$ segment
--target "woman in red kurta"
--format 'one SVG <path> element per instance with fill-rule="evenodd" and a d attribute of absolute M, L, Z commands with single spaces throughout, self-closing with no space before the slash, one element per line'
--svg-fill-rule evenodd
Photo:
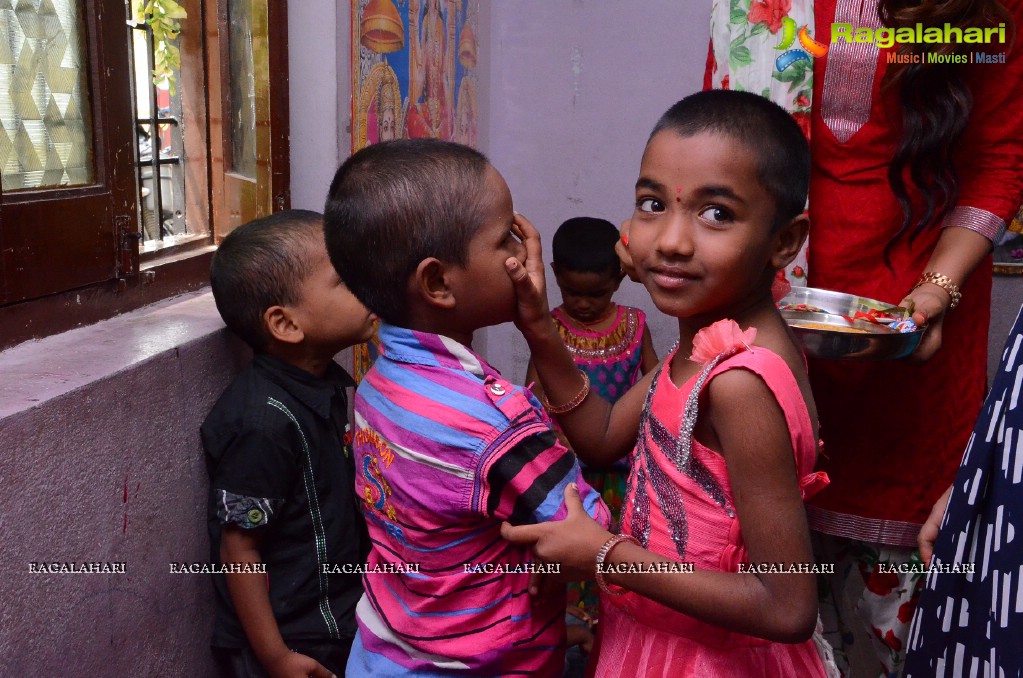
<path fill-rule="evenodd" d="M 1019 34 L 1013 45 L 957 45 L 959 54 L 1006 53 L 1005 63 L 975 63 L 962 66 L 973 100 L 967 127 L 954 151 L 954 168 L 959 180 L 959 198 L 941 221 L 933 219 L 912 238 L 899 234 L 904 213 L 889 183 L 888 170 L 904 132 L 898 83 L 887 87 L 888 59 L 898 48 L 880 49 L 869 43 L 831 42 L 827 55 L 814 59 L 809 121 L 813 162 L 809 202 L 811 225 L 807 282 L 811 286 L 849 292 L 897 304 L 909 296 L 930 325 L 927 335 L 912 360 L 892 362 L 811 361 L 810 370 L 826 448 L 817 465 L 833 480 L 831 486 L 814 499 L 809 509 L 810 527 L 833 538 L 823 539 L 825 561 L 850 556 L 862 576 L 863 595 L 855 611 L 865 617 L 886 671 L 898 671 L 920 574 L 885 572 L 880 563 L 914 563 L 915 538 L 933 503 L 951 483 L 975 422 L 986 388 L 987 331 L 990 319 L 991 245 L 1019 206 L 1023 189 L 1023 43 Z M 883 27 L 875 0 L 817 0 L 811 8 L 802 0 L 753 0 L 745 19 L 749 26 L 721 25 L 737 16 L 716 11 L 707 86 L 733 86 L 761 92 L 757 77 L 743 70 L 756 68 L 758 57 L 771 65 L 777 53 L 756 52 L 753 30 L 774 45 L 782 40 L 783 16 L 794 15 L 801 26 L 812 15 L 818 40 L 827 43 L 833 21 L 874 29 Z M 950 312 L 951 296 L 944 287 L 928 282 L 912 290 L 924 273 L 940 273 L 961 288 L 962 304 Z M 923 192 L 904 174 L 915 220 L 922 214 Z M 1023 26 L 1023 4 L 1016 0 L 1010 6 L 1017 27 Z M 940 83 L 953 66 L 930 66 Z M 805 95 L 794 102 L 798 117 L 809 103 Z M 748 37 L 746 54 L 735 52 Z M 1009 41 L 1014 34 L 1010 24 L 1004 33 Z M 896 602 L 886 608 L 881 599 Z"/>
<path fill-rule="evenodd" d="M 1017 45 L 1004 64 L 974 64 L 966 68 L 974 101 L 969 123 L 955 158 L 960 184 L 959 200 L 941 224 L 930 225 L 913 242 L 902 236 L 890 250 L 891 270 L 884 264 L 884 248 L 902 224 L 902 211 L 888 184 L 887 172 L 901 132 L 897 91 L 880 89 L 890 50 L 878 50 L 874 45 L 837 43 L 814 66 L 814 105 L 811 119 L 813 162 L 810 196 L 811 240 L 808 281 L 812 286 L 840 290 L 898 304 L 925 271 L 941 272 L 962 286 L 962 305 L 945 315 L 931 319 L 932 333 L 940 331 L 940 349 L 925 363 L 813 361 L 811 372 L 827 437 L 827 457 L 821 461 L 833 479 L 832 487 L 815 501 L 811 524 L 823 532 L 910 548 L 935 499 L 941 495 L 956 470 L 985 393 L 987 331 L 990 319 L 991 259 L 986 255 L 990 240 L 1018 208 L 1023 188 L 1023 108 L 1019 104 L 1023 75 L 1023 54 Z M 849 17 L 849 2 L 839 0 L 839 17 L 833 1 L 817 0 L 815 12 L 818 27 L 851 20 L 856 25 L 869 25 L 869 17 Z M 939 286 L 929 285 L 925 291 L 940 293 L 945 312 L 951 298 Z M 980 242 L 981 255 L 973 256 L 974 242 Z M 873 78 L 856 77 L 872 70 Z"/>

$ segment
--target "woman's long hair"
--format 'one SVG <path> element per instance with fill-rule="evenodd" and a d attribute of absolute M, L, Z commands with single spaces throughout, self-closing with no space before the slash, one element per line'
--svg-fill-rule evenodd
<path fill-rule="evenodd" d="M 959 181 L 953 162 L 974 103 L 961 65 L 926 63 L 926 53 L 931 52 L 945 55 L 965 52 L 968 45 L 960 43 L 905 45 L 899 51 L 920 55 L 920 62 L 893 66 L 886 75 L 885 86 L 898 88 L 902 114 L 902 135 L 888 172 L 889 183 L 903 211 L 903 221 L 899 230 L 885 247 L 885 259 L 888 264 L 890 250 L 899 239 L 908 237 L 910 242 L 926 228 L 944 217 L 957 202 L 959 194 Z M 924 28 L 951 25 L 962 29 L 992 27 L 1005 22 L 1007 35 L 1014 36 L 1015 29 L 1012 16 L 998 0 L 880 0 L 879 12 L 883 24 L 896 29 L 922 24 Z M 921 191 L 923 198 L 922 211 L 915 209 L 910 200 L 905 178 L 907 170 L 910 180 Z"/>

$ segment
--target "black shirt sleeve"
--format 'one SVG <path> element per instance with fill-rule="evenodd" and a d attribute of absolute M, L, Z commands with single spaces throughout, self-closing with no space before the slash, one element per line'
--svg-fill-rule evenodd
<path fill-rule="evenodd" d="M 285 431 L 278 434 L 256 430 L 246 430 L 239 433 L 225 449 L 213 472 L 211 483 L 220 523 L 233 524 L 246 529 L 260 527 L 270 524 L 286 498 L 292 494 L 291 489 L 298 478 L 300 452 L 289 443 Z"/>

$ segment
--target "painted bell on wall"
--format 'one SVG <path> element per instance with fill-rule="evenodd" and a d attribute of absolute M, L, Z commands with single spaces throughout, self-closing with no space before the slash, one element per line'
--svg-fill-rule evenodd
<path fill-rule="evenodd" d="M 399 11 L 392 0 L 370 0 L 363 12 L 360 24 L 361 44 L 372 51 L 379 53 L 393 52 L 402 49 L 404 45 L 404 29 Z"/>

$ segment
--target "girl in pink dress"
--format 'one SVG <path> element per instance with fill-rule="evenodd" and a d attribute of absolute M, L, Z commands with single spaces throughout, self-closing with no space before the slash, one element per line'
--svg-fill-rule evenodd
<path fill-rule="evenodd" d="M 784 110 L 760 97 L 741 92 L 711 91 L 692 95 L 674 105 L 656 125 L 643 155 L 633 218 L 622 228 L 631 265 L 659 310 L 678 318 L 680 341 L 664 362 L 613 405 L 589 395 L 588 381 L 578 373 L 546 312 L 535 236 L 527 233 L 527 267 L 508 263 L 520 300 L 519 321 L 552 410 L 583 461 L 604 465 L 635 443 L 620 535 L 611 534 L 585 516 L 571 486 L 565 491 L 570 513 L 564 521 L 502 529 L 506 540 L 534 544 L 539 559 L 562 563 L 562 571 L 595 573 L 602 592 L 597 644 L 588 671 L 596 676 L 828 676 L 827 651 L 812 638 L 817 624 L 816 582 L 803 500 L 828 482 L 812 472 L 818 445 L 817 417 L 802 356 L 770 293 L 775 274 L 796 255 L 809 227 L 802 213 L 809 177 L 809 150 L 799 127 Z"/>

